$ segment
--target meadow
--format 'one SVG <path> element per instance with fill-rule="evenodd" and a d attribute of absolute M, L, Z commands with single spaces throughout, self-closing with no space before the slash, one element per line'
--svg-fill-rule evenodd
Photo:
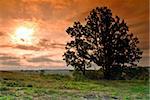
<path fill-rule="evenodd" d="M 148 80 L 91 80 L 89 79 L 75 80 L 73 76 L 71 75 L 51 74 L 44 74 L 37 72 L 33 73 L 17 71 L 13 72 L 14 71 L 1 71 L 0 74 L 0 100 L 149 100 L 149 84 Z"/>

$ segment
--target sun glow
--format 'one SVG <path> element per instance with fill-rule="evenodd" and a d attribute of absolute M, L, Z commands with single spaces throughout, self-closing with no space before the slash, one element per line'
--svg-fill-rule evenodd
<path fill-rule="evenodd" d="M 22 26 L 17 28 L 15 33 L 16 37 L 16 38 L 24 40 L 24 41 L 30 39 L 31 38 L 34 31 L 34 29 L 32 28 L 30 28 Z"/>
<path fill-rule="evenodd" d="M 30 45 L 34 44 L 35 36 L 35 32 L 36 28 L 32 23 L 28 23 L 26 24 L 20 25 L 17 27 L 16 27 L 14 32 L 12 36 L 10 37 L 12 38 L 11 41 L 16 44 Z"/>

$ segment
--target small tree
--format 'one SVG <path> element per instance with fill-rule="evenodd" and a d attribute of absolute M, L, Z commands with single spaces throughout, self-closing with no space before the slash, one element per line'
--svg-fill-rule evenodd
<path fill-rule="evenodd" d="M 96 64 L 101 67 L 102 67 L 104 73 L 104 77 L 107 79 L 111 79 L 111 69 L 115 67 L 136 66 L 140 59 L 141 59 L 142 51 L 136 46 L 139 42 L 137 37 L 134 37 L 132 33 L 129 33 L 129 31 L 128 27 L 124 21 L 125 20 L 119 20 L 121 19 L 117 16 L 113 19 L 111 10 L 106 7 L 96 7 L 98 8 L 92 10 L 87 18 L 85 19 L 86 21 L 85 25 L 81 25 L 81 23 L 79 22 L 74 22 L 74 23 L 73 27 L 69 27 L 66 31 L 72 38 L 70 42 L 66 44 L 66 51 L 63 56 L 64 56 L 64 60 L 66 61 L 67 65 L 71 65 L 76 69 L 74 70 L 79 70 L 83 72 L 84 76 L 86 68 L 90 67 L 92 62 Z"/>

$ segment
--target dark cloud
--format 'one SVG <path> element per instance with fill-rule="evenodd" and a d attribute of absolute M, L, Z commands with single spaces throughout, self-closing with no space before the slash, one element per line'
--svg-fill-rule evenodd
<path fill-rule="evenodd" d="M 39 47 L 34 46 L 22 45 L 0 45 L 0 47 L 5 48 L 12 48 L 24 50 L 31 50 L 36 51 L 40 51 L 42 49 Z"/>
<path fill-rule="evenodd" d="M 20 66 L 20 63 L 17 61 L 5 61 L 0 63 L 3 65 L 14 66 Z"/>
<path fill-rule="evenodd" d="M 14 47 L 18 49 L 29 50 L 31 50 L 38 51 L 42 49 L 40 47 L 30 46 L 21 45 L 18 45 Z"/>
<path fill-rule="evenodd" d="M 47 62 L 52 62 L 59 63 L 63 62 L 59 60 L 55 60 L 45 57 L 35 57 L 37 58 L 33 58 L 26 60 L 29 62 L 36 63 Z"/>
<path fill-rule="evenodd" d="M 0 64 L 2 65 L 15 66 L 19 66 L 20 64 L 20 58 L 18 57 L 13 56 L 15 55 L 1 53 L 0 56 Z"/>
<path fill-rule="evenodd" d="M 66 45 L 57 43 L 53 43 L 49 46 L 51 46 L 51 48 L 55 48 L 64 49 L 66 47 L 64 46 Z"/>
<path fill-rule="evenodd" d="M 0 60 L 18 60 L 20 58 L 16 57 L 7 55 L 3 56 L 2 57 L 1 55 Z"/>
<path fill-rule="evenodd" d="M 0 60 L 5 61 L 10 60 L 17 61 L 21 58 L 15 56 L 15 55 L 3 53 L 0 53 Z"/>
<path fill-rule="evenodd" d="M 39 46 L 47 48 L 55 48 L 64 49 L 65 48 L 65 44 L 63 44 L 55 42 L 52 43 L 46 39 L 41 39 L 38 44 Z"/>
<path fill-rule="evenodd" d="M 40 40 L 40 41 L 36 46 L 30 45 L 9 45 L 11 44 L 5 45 L 0 45 L 1 48 L 14 48 L 24 50 L 28 50 L 39 51 L 50 48 L 55 48 L 64 49 L 65 48 L 65 44 L 57 43 L 51 43 L 47 40 L 45 39 L 44 39 Z"/>

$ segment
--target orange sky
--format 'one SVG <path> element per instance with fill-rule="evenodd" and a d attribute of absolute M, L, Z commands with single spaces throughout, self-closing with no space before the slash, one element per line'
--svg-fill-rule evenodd
<path fill-rule="evenodd" d="M 64 44 L 69 41 L 69 37 L 65 31 L 68 27 L 72 25 L 74 21 L 79 21 L 84 22 L 85 17 L 89 14 L 89 11 L 98 6 L 106 6 L 110 8 L 113 12 L 113 16 L 117 15 L 126 21 L 130 31 L 134 33 L 134 35 L 138 37 L 140 41 L 140 47 L 144 52 L 143 57 L 139 65 L 146 66 L 144 65 L 149 65 L 149 30 L 149 0 L 136 0 L 138 1 L 132 0 L 0 0 L 0 70 L 25 69 L 29 69 L 62 68 L 66 68 L 65 63 L 62 59 L 62 55 L 64 52 Z M 32 44 L 23 41 L 22 40 L 23 44 L 17 40 L 11 37 L 16 35 L 14 35 L 17 28 L 25 25 L 29 25 L 34 27 L 34 32 L 32 35 Z"/>

